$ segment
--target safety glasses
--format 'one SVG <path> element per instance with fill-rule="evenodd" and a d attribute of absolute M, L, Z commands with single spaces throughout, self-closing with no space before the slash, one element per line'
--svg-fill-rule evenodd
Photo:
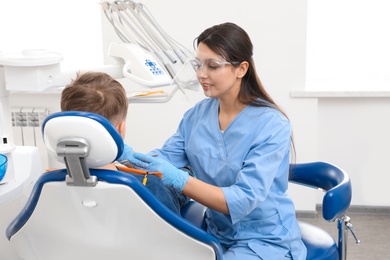
<path fill-rule="evenodd" d="M 200 70 L 206 73 L 211 73 L 223 68 L 227 65 L 233 65 L 237 64 L 237 63 L 225 61 L 219 61 L 215 59 L 206 59 L 202 61 L 198 60 L 200 59 L 194 58 L 196 59 L 192 59 L 190 62 L 196 71 L 198 71 Z"/>

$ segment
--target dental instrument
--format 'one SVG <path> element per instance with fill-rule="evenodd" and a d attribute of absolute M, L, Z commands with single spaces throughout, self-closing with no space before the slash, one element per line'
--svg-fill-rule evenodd
<path fill-rule="evenodd" d="M 136 92 L 130 94 L 129 96 L 134 97 L 141 97 L 160 95 L 165 95 L 167 94 L 163 91 L 165 90 L 158 90 L 154 91 L 150 91 Z"/>

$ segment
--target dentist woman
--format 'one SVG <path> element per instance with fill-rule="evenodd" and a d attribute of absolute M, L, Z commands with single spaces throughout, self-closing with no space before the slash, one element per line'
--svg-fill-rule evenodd
<path fill-rule="evenodd" d="M 193 64 L 196 69 L 198 79 L 207 97 L 185 113 L 175 134 L 166 141 L 162 148 L 151 151 L 150 154 L 158 154 L 157 157 L 135 152 L 129 159 L 132 164 L 145 170 L 162 172 L 164 184 L 175 188 L 196 201 L 208 207 L 206 214 L 207 231 L 218 239 L 224 248 L 224 260 L 236 259 L 241 260 L 251 259 L 278 260 L 287 259 L 302 260 L 306 258 L 306 249 L 302 241 L 293 203 L 287 193 L 291 139 L 291 127 L 288 119 L 271 98 L 264 88 L 258 77 L 253 60 L 253 48 L 250 38 L 243 29 L 232 23 L 224 23 L 207 29 L 195 40 L 197 54 Z M 189 164 L 194 170 L 196 178 L 179 169 Z"/>

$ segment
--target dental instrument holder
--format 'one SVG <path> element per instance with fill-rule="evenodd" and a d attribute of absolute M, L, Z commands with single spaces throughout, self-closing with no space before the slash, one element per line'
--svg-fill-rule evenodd
<path fill-rule="evenodd" d="M 123 71 L 123 76 L 128 78 L 133 81 L 141 85 L 148 87 L 156 87 L 167 86 L 172 82 L 172 78 L 168 72 L 164 70 L 162 66 L 160 66 L 159 62 L 155 59 L 151 53 L 145 50 L 141 47 L 135 44 L 129 43 L 111 43 L 109 50 L 109 56 L 114 58 L 120 62 L 124 62 Z"/>
<path fill-rule="evenodd" d="M 59 157 L 63 157 L 68 173 L 66 177 L 66 181 L 67 185 L 76 186 L 87 186 L 92 187 L 96 186 L 97 182 L 96 176 L 91 176 L 88 168 L 86 165 L 85 159 L 89 154 L 89 145 L 86 139 L 79 138 L 68 138 L 64 139 L 61 139 L 57 146 L 56 152 Z"/>

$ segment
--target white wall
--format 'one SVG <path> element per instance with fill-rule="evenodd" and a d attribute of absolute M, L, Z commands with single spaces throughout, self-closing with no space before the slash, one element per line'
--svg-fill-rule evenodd
<path fill-rule="evenodd" d="M 170 0 L 165 1 L 146 0 L 142 1 L 169 35 L 191 49 L 193 40 L 205 29 L 215 24 L 230 21 L 242 26 L 250 35 L 255 46 L 254 57 L 260 77 L 268 91 L 286 111 L 292 122 L 297 152 L 297 162 L 316 161 L 320 160 L 332 162 L 342 167 L 351 175 L 353 186 L 353 205 L 380 206 L 389 206 L 390 202 L 382 192 L 389 180 L 388 168 L 386 161 L 388 154 L 387 148 L 390 144 L 388 134 L 389 130 L 389 99 L 338 99 L 290 98 L 290 90 L 305 88 L 306 21 L 307 0 L 287 0 L 261 1 L 243 0 L 239 2 L 230 0 L 207 1 L 203 0 L 194 1 Z M 161 145 L 175 131 L 183 113 L 204 96 L 199 92 L 189 92 L 189 101 L 179 91 L 170 103 L 162 104 L 130 104 L 128 120 L 126 141 L 139 151 L 144 152 Z M 31 95 L 11 94 L 11 106 L 30 105 L 48 106 L 52 112 L 58 111 L 58 95 Z M 290 189 L 298 210 L 314 210 L 314 205 L 321 201 L 322 194 L 292 185 Z M 106 36 L 113 35 L 109 27 L 104 27 Z M 104 43 L 106 49 L 109 40 Z M 374 181 L 379 179 L 380 185 Z"/>
<path fill-rule="evenodd" d="M 390 154 L 389 150 L 390 144 L 390 98 L 323 98 L 319 100 L 318 122 L 319 136 L 319 158 L 339 165 L 349 173 L 353 187 L 353 193 L 352 204 L 357 205 L 380 206 L 390 206 L 390 200 L 387 194 L 390 177 L 390 169 L 389 164 Z"/>

